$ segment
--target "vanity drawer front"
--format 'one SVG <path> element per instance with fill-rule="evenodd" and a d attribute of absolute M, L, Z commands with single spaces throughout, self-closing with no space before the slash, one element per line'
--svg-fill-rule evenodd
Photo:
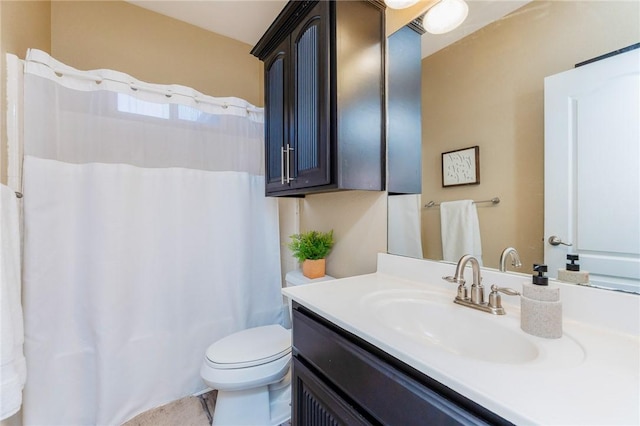
<path fill-rule="evenodd" d="M 364 412 L 363 415 L 375 422 L 387 425 L 480 425 L 501 423 L 505 421 L 451 390 L 405 365 L 394 358 L 299 306 L 293 313 L 294 320 L 293 337 L 294 355 L 303 360 L 306 364 L 340 393 L 345 395 Z"/>

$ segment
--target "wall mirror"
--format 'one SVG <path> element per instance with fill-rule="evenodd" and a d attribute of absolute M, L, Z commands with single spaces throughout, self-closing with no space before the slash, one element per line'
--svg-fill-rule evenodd
<path fill-rule="evenodd" d="M 640 40 L 640 3 L 623 1 L 592 2 L 588 1 L 539 1 L 523 2 L 495 22 L 476 30 L 474 18 L 477 9 L 507 2 L 471 0 L 468 21 L 457 30 L 462 35 L 449 35 L 458 41 L 423 58 L 422 65 L 422 193 L 417 219 L 420 225 L 420 241 L 423 258 L 442 260 L 440 228 L 440 213 L 438 207 L 424 207 L 431 201 L 437 203 L 462 199 L 489 200 L 498 197 L 501 202 L 477 204 L 482 240 L 482 256 L 485 267 L 498 268 L 501 250 L 512 245 L 519 251 L 524 267 L 514 271 L 530 274 L 533 263 L 544 262 L 544 153 L 544 78 L 573 68 L 576 64 L 636 43 Z M 441 153 L 478 145 L 480 150 L 482 182 L 478 185 L 441 187 Z M 389 215 L 389 230 L 393 229 L 393 223 L 402 220 L 390 210 Z M 432 35 L 423 40 L 423 57 L 426 45 Z"/>

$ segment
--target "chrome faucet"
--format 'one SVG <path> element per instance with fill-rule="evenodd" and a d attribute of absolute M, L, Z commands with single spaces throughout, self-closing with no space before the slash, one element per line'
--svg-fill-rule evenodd
<path fill-rule="evenodd" d="M 506 247 L 503 251 L 500 257 L 500 272 L 506 272 L 506 265 L 507 257 L 510 256 L 512 260 L 512 267 L 520 268 L 522 265 L 519 254 L 515 248 L 511 247 Z"/>
<path fill-rule="evenodd" d="M 471 290 L 471 299 L 472 303 L 480 303 L 484 302 L 484 288 L 481 282 L 480 266 L 478 260 L 473 256 L 469 254 L 466 254 L 460 258 L 457 264 L 455 274 L 453 277 L 442 277 L 446 281 L 459 284 L 457 299 L 468 300 L 466 282 L 464 279 L 464 273 L 466 265 L 470 262 L 472 267 L 473 279 Z"/>
<path fill-rule="evenodd" d="M 500 292 L 510 295 L 520 295 L 517 291 L 511 289 L 498 287 L 494 285 L 491 287 L 491 291 L 488 303 L 484 301 L 484 287 L 482 281 L 479 262 L 474 256 L 466 254 L 459 259 L 456 268 L 455 276 L 442 277 L 445 280 L 452 283 L 458 284 L 457 294 L 454 299 L 454 303 L 498 315 L 506 314 L 501 304 Z M 473 275 L 473 280 L 469 298 L 464 275 L 465 267 L 470 261 Z"/>

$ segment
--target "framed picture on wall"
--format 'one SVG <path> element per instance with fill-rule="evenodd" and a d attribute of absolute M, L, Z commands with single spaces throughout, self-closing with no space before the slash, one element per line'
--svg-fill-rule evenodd
<path fill-rule="evenodd" d="M 442 153 L 442 187 L 479 184 L 480 180 L 479 155 L 479 146 L 475 146 L 467 148 Z"/>

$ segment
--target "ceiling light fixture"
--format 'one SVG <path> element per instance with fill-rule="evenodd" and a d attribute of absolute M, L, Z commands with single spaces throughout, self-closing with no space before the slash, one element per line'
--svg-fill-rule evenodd
<path fill-rule="evenodd" d="M 407 8 L 415 4 L 420 0 L 385 0 L 385 4 L 390 8 L 395 9 L 402 9 Z"/>
<path fill-rule="evenodd" d="M 441 0 L 427 11 L 423 19 L 423 26 L 428 33 L 435 34 L 442 34 L 451 31 L 459 26 L 466 18 L 468 14 L 468 4 L 463 0 Z"/>

